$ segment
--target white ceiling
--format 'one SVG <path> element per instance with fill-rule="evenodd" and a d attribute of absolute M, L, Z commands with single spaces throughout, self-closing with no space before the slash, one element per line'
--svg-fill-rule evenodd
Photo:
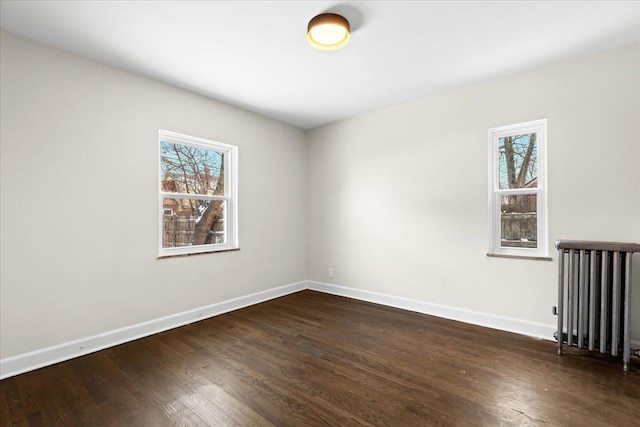
<path fill-rule="evenodd" d="M 307 129 L 377 109 L 575 57 L 640 41 L 640 2 L 589 1 L 553 2 L 445 1 L 108 1 L 2 1 L 0 5 L 0 24 L 3 29 L 123 69 L 144 75 Z M 340 13 L 351 22 L 352 39 L 344 49 L 331 52 L 315 50 L 306 41 L 306 25 L 313 16 L 326 11 Z"/>

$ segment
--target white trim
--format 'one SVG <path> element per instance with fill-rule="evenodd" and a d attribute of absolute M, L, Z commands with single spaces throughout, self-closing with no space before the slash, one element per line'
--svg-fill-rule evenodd
<path fill-rule="evenodd" d="M 11 357 L 0 359 L 0 380 L 9 377 L 91 353 L 131 341 L 239 309 L 307 289 L 307 282 L 302 281 L 287 285 L 209 305 L 130 326 L 41 349 Z"/>
<path fill-rule="evenodd" d="M 188 193 L 183 193 L 163 192 L 162 194 L 163 198 L 180 199 L 206 200 L 217 201 L 226 201 L 231 199 L 227 196 L 205 195 Z"/>
<path fill-rule="evenodd" d="M 188 145 L 200 148 L 208 149 L 217 148 L 219 152 L 220 150 L 233 150 L 237 148 L 236 146 L 203 138 L 187 135 L 175 132 L 159 129 L 159 136 L 163 141 L 176 143 L 183 145 Z"/>
<path fill-rule="evenodd" d="M 547 340 L 555 341 L 554 336 L 557 326 L 498 316 L 485 313 L 448 306 L 430 303 L 412 299 L 330 284 L 321 282 L 308 281 L 308 289 L 351 298 L 430 315 L 463 322 L 485 327 L 526 335 Z"/>

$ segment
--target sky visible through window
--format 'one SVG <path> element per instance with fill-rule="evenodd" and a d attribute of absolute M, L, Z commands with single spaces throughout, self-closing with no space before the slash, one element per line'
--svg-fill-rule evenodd
<path fill-rule="evenodd" d="M 504 137 L 499 139 L 499 184 L 501 189 L 532 187 L 536 186 L 534 181 L 537 177 L 537 146 L 535 133 Z M 525 168 L 524 175 L 520 175 L 523 168 Z"/>
<path fill-rule="evenodd" d="M 161 159 L 160 182 L 165 186 L 164 191 L 197 194 L 214 194 L 222 169 L 223 153 L 208 149 L 162 141 L 160 145 L 161 149 Z M 168 180 L 173 182 L 172 186 L 167 185 Z"/>

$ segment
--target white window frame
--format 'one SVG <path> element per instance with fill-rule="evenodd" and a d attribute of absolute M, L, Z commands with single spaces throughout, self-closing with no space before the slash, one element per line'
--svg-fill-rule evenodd
<path fill-rule="evenodd" d="M 547 195 L 547 157 L 546 153 L 547 137 L 547 119 L 533 121 L 488 129 L 489 160 L 489 189 L 488 193 L 489 199 L 489 256 L 496 256 L 548 259 L 548 218 Z M 505 137 L 525 134 L 537 133 L 536 141 L 537 145 L 537 188 L 500 189 L 499 180 L 499 139 Z M 501 237 L 501 207 L 500 198 L 504 195 L 537 195 L 537 248 L 519 248 L 502 246 Z"/>
<path fill-rule="evenodd" d="M 159 192 L 158 203 L 159 258 L 173 256 L 206 253 L 239 249 L 238 230 L 238 148 L 232 145 L 164 130 L 158 130 L 158 170 L 157 187 Z M 164 192 L 160 184 L 161 176 L 161 142 L 166 142 L 217 151 L 223 153 L 224 177 L 224 195 L 207 195 Z M 163 216 L 164 212 L 163 201 L 166 197 L 178 199 L 220 200 L 225 201 L 224 218 L 225 243 L 190 246 L 163 248 Z"/>

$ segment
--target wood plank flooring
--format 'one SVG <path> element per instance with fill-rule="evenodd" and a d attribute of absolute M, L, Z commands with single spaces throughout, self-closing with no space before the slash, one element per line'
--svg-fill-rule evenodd
<path fill-rule="evenodd" d="M 569 349 L 564 356 L 556 356 L 554 343 L 312 291 L 304 291 L 1 381 L 0 386 L 0 425 L 5 426 L 424 426 L 492 426 L 531 425 L 554 426 L 640 426 L 640 361 L 633 357 L 629 372 L 622 372 L 620 360 L 599 354 Z"/>

